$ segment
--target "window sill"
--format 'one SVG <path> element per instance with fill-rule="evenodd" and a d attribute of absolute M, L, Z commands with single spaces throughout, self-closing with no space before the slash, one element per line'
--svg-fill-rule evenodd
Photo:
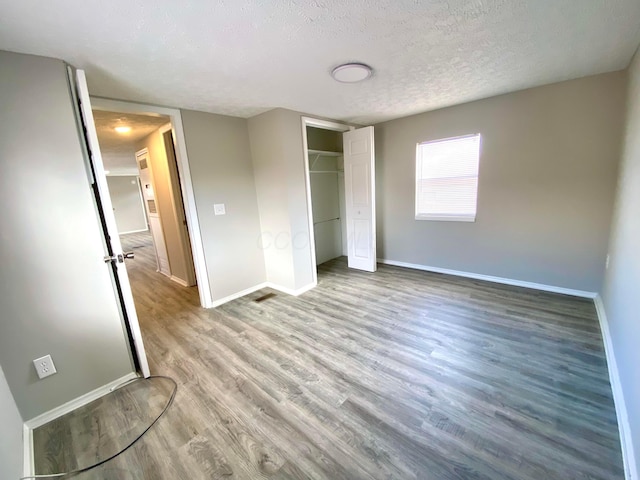
<path fill-rule="evenodd" d="M 437 221 L 458 222 L 475 222 L 475 216 L 471 217 L 472 216 L 448 216 L 426 215 L 416 215 L 415 220 Z"/>

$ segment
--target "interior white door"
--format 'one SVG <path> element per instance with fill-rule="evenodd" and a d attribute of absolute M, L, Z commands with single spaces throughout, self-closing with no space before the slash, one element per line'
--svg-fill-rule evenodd
<path fill-rule="evenodd" d="M 371 272 L 375 272 L 377 267 L 376 256 L 376 225 L 375 202 L 375 174 L 374 127 L 366 127 L 343 133 L 346 214 L 348 253 L 348 267 Z"/>
<path fill-rule="evenodd" d="M 149 368 L 127 271 L 124 261 L 124 256 L 116 224 L 99 145 L 84 71 L 76 69 L 75 78 L 76 93 L 87 146 L 89 161 L 92 173 L 92 184 L 96 198 L 105 236 L 105 268 L 111 268 L 114 275 L 114 287 L 121 304 L 121 310 L 135 361 L 141 374 L 146 377 L 150 376 Z"/>

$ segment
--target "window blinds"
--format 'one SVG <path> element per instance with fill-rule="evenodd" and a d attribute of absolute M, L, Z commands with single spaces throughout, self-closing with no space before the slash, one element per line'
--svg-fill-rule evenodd
<path fill-rule="evenodd" d="M 476 216 L 480 139 L 480 134 L 466 136 L 421 143 L 417 147 L 416 174 L 416 219 L 432 220 L 475 221 Z"/>

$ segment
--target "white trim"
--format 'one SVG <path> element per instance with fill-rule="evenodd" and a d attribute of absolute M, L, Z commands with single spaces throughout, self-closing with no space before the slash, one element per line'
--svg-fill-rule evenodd
<path fill-rule="evenodd" d="M 410 263 L 378 258 L 377 261 L 379 263 L 401 267 L 451 275 L 479 280 L 515 286 L 556 293 L 592 299 L 596 298 L 597 293 L 554 286 L 500 277 L 461 271 Z"/>
<path fill-rule="evenodd" d="M 247 295 L 263 288 L 267 287 L 267 283 L 264 282 L 249 288 L 233 294 L 222 298 L 218 300 L 213 301 L 211 307 L 214 308 L 231 301 Z"/>
<path fill-rule="evenodd" d="M 638 480 L 637 462 L 635 458 L 632 438 L 627 409 L 621 385 L 619 372 L 616 360 L 607 317 L 603 301 L 599 294 L 594 299 L 595 306 L 599 322 L 603 340 L 609 375 L 617 418 L 625 475 L 626 480 Z"/>
<path fill-rule="evenodd" d="M 275 284 L 271 282 L 266 282 L 266 286 L 284 293 L 294 296 L 298 296 L 316 287 L 317 285 L 317 281 L 312 283 L 298 289 L 294 290 L 287 287 L 282 286 Z"/>
<path fill-rule="evenodd" d="M 52 421 L 85 405 L 115 390 L 124 383 L 139 377 L 138 373 L 132 372 L 109 383 L 91 391 L 66 403 L 25 422 L 25 427 L 32 430 Z"/>
<path fill-rule="evenodd" d="M 327 120 L 318 119 L 313 117 L 305 116 L 301 116 L 304 126 L 308 126 L 327 130 L 331 130 L 339 132 L 343 132 L 352 130 L 357 128 L 351 125 L 333 121 Z"/>
<path fill-rule="evenodd" d="M 309 244 L 311 253 L 310 257 L 312 277 L 312 282 L 317 283 L 316 247 L 315 246 L 315 235 L 313 217 L 312 197 L 311 193 L 310 174 L 310 168 L 308 156 L 308 145 L 307 132 L 308 120 L 306 117 L 302 117 L 302 137 L 304 153 L 305 188 L 307 207 Z"/>
<path fill-rule="evenodd" d="M 181 286 L 188 287 L 190 286 L 187 281 L 173 275 L 171 275 L 170 278 L 173 281 L 181 285 Z"/>
<path fill-rule="evenodd" d="M 207 270 L 199 219 L 196 207 L 195 198 L 186 147 L 186 143 L 180 110 L 178 109 L 113 100 L 97 97 L 91 97 L 93 109 L 101 110 L 140 114 L 165 115 L 171 117 L 171 124 L 174 130 L 174 135 L 176 151 L 176 158 L 181 182 L 183 201 L 188 227 L 201 306 L 205 308 L 213 308 L 213 303 Z"/>
<path fill-rule="evenodd" d="M 106 171 L 105 170 L 105 175 L 108 177 L 115 177 L 126 176 L 139 177 L 139 173 L 137 170 L 136 173 L 119 172 L 111 173 L 113 172 L 106 173 Z"/>
<path fill-rule="evenodd" d="M 415 220 L 426 221 L 435 221 L 458 222 L 475 222 L 476 220 L 475 215 L 471 216 L 465 215 L 452 215 L 446 216 L 442 215 L 440 216 L 436 215 L 416 214 L 415 216 Z"/>
<path fill-rule="evenodd" d="M 318 283 L 312 283 L 301 288 L 295 290 L 275 284 L 271 282 L 264 282 L 228 296 L 214 301 L 213 306 L 214 308 L 236 299 L 247 295 L 264 288 L 269 288 L 280 291 L 280 292 L 294 296 L 298 296 L 310 290 L 315 287 Z"/>
<path fill-rule="evenodd" d="M 136 233 L 147 232 L 149 231 L 149 228 L 144 228 L 146 229 L 133 230 L 131 231 L 119 232 L 119 235 L 124 235 Z"/>
<path fill-rule="evenodd" d="M 23 476 L 26 477 L 33 475 L 35 471 L 35 468 L 33 452 L 33 438 L 32 429 L 28 427 L 25 422 L 23 425 Z"/>

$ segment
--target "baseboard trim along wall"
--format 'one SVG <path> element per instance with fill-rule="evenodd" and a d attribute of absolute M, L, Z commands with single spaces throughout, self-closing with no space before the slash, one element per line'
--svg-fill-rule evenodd
<path fill-rule="evenodd" d="M 93 401 L 113 391 L 123 384 L 133 379 L 138 378 L 138 373 L 132 372 L 96 389 L 53 409 L 25 422 L 26 426 L 31 429 L 37 428 Z"/>
<path fill-rule="evenodd" d="M 315 287 L 318 283 L 313 283 L 299 289 L 294 290 L 271 282 L 264 282 L 257 285 L 220 299 L 213 301 L 209 308 L 214 308 L 236 299 L 247 295 L 264 288 L 270 288 L 294 296 L 298 296 L 310 290 Z"/>
<path fill-rule="evenodd" d="M 268 287 L 293 296 L 298 296 L 312 289 L 317 286 L 317 282 L 314 282 L 305 286 L 295 290 L 285 287 L 270 282 L 266 282 Z"/>
<path fill-rule="evenodd" d="M 264 282 L 244 290 L 235 293 L 217 300 L 212 301 L 210 308 L 214 308 L 236 299 L 252 293 L 263 288 L 267 287 L 267 283 Z"/>
<path fill-rule="evenodd" d="M 130 381 L 139 377 L 137 373 L 132 372 L 124 376 L 72 400 L 62 405 L 29 420 L 24 423 L 23 431 L 24 457 L 24 476 L 33 475 L 34 468 L 33 449 L 33 430 L 93 401 L 113 391 L 122 385 Z"/>
<path fill-rule="evenodd" d="M 171 275 L 170 279 L 175 282 L 182 286 L 186 287 L 190 287 L 189 286 L 188 282 L 180 278 L 173 275 Z"/>
<path fill-rule="evenodd" d="M 147 228 L 144 229 L 132 230 L 131 231 L 119 232 L 119 235 L 124 235 L 128 234 L 144 232 L 148 232 L 150 230 Z"/>
<path fill-rule="evenodd" d="M 626 480 L 639 480 L 638 473 L 630 427 L 627 409 L 621 385 L 617 363 L 615 358 L 612 340 L 604 304 L 601 297 L 598 295 L 594 298 L 594 302 L 602 334 L 609 375 L 617 418 Z"/>
<path fill-rule="evenodd" d="M 420 270 L 436 273 L 445 274 L 490 282 L 533 289 L 543 291 L 593 299 L 597 296 L 597 292 L 592 292 L 572 289 L 524 281 L 469 272 L 460 271 L 442 268 L 385 259 L 377 259 L 378 263 L 395 266 Z"/>

